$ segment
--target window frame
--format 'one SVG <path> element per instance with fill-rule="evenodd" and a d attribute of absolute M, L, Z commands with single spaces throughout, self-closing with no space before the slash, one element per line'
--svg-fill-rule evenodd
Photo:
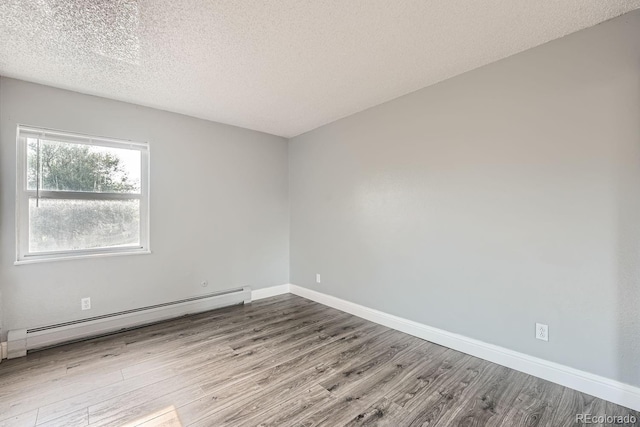
<path fill-rule="evenodd" d="M 150 254 L 150 211 L 149 206 L 150 182 L 150 148 L 148 143 L 89 135 L 18 124 L 16 130 L 16 197 L 15 201 L 16 213 L 16 256 L 15 265 L 64 260 L 111 256 Z M 140 212 L 140 245 L 106 247 L 59 251 L 37 252 L 29 253 L 29 200 L 35 197 L 42 199 L 91 200 L 139 200 Z M 27 139 L 35 136 L 43 139 L 61 142 L 134 150 L 139 151 L 141 160 L 140 181 L 140 193 L 79 192 L 51 190 L 28 190 L 28 158 Z"/>

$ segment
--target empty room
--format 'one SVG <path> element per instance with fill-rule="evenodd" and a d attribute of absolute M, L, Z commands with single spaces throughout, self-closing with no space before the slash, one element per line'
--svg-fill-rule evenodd
<path fill-rule="evenodd" d="M 177 0 L 0 0 L 0 426 L 171 426 L 439 426 L 640 426 L 640 0 L 347 0 Z"/>

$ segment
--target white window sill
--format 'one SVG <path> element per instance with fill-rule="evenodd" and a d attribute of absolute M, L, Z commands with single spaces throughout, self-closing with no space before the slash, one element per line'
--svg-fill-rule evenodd
<path fill-rule="evenodd" d="M 13 263 L 17 266 L 20 265 L 40 263 L 59 261 L 66 261 L 82 259 L 100 258 L 118 256 L 143 255 L 147 255 L 153 253 L 148 249 L 137 250 L 119 251 L 114 252 L 96 253 L 69 254 L 59 255 L 34 256 L 27 259 L 18 260 Z"/>

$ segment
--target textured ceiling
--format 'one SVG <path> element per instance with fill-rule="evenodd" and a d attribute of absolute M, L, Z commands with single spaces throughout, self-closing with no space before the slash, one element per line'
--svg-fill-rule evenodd
<path fill-rule="evenodd" d="M 640 7 L 640 0 L 222 0 L 0 0 L 0 74 L 8 76 L 149 106 L 284 136 L 288 138 L 345 116 Z"/>

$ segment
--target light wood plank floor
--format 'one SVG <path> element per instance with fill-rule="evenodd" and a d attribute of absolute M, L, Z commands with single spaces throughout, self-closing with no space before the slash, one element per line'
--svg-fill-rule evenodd
<path fill-rule="evenodd" d="M 29 354 L 26 358 L 5 361 L 0 364 L 0 426 L 309 426 L 376 425 L 399 426 L 573 426 L 576 413 L 619 415 L 639 414 L 604 401 L 375 324 L 293 295 L 286 295 L 164 322 L 130 331 Z"/>

